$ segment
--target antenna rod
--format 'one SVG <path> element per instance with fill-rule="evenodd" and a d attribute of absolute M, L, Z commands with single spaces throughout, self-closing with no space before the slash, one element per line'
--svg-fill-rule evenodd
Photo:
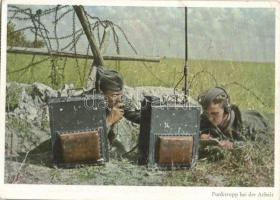
<path fill-rule="evenodd" d="M 187 96 L 188 98 L 188 94 L 189 92 L 187 83 L 188 79 L 187 81 L 188 69 L 187 65 L 188 57 L 188 30 L 187 21 L 188 9 L 189 8 L 185 7 L 185 58 L 184 75 L 185 82 L 184 85 L 184 100 L 187 104 L 188 99 Z"/>

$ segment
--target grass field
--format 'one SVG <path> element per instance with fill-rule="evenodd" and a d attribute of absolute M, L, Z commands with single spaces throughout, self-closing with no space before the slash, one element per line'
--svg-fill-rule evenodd
<path fill-rule="evenodd" d="M 188 63 L 189 71 L 190 95 L 195 98 L 202 91 L 212 86 L 224 86 L 230 94 L 232 102 L 245 109 L 256 109 L 265 112 L 274 112 L 274 107 L 275 69 L 273 63 L 261 63 L 247 62 L 225 61 L 191 60 Z M 77 64 L 76 59 L 69 59 L 65 62 L 64 58 L 57 58 L 52 61 L 47 61 L 31 67 L 29 69 L 14 73 L 12 72 L 25 67 L 32 62 L 32 56 L 15 54 L 8 54 L 7 63 L 7 81 L 16 81 L 26 83 L 41 82 L 59 89 L 64 84 L 68 84 L 73 83 L 77 88 L 84 87 L 91 64 L 90 60 L 79 59 Z M 120 71 L 124 78 L 125 82 L 128 86 L 155 86 L 174 87 L 182 75 L 184 64 L 183 59 L 176 59 L 166 58 L 157 63 L 150 63 L 123 61 L 105 61 L 107 67 L 113 69 Z M 33 63 L 39 61 L 47 57 L 37 56 L 33 59 Z M 52 81 L 50 77 L 52 73 L 56 74 L 52 85 Z M 57 74 L 63 74 L 65 77 L 60 76 Z M 182 83 L 178 88 L 182 89 Z"/>

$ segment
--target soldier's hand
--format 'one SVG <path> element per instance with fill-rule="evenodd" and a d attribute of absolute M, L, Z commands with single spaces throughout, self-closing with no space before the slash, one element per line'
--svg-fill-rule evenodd
<path fill-rule="evenodd" d="M 203 133 L 205 132 L 201 133 L 200 138 L 200 139 L 204 140 L 212 138 L 211 137 L 209 133 Z"/>
<path fill-rule="evenodd" d="M 120 102 L 116 104 L 113 106 L 120 109 L 122 109 L 124 108 L 124 103 L 120 103 Z"/>
<path fill-rule="evenodd" d="M 233 149 L 233 142 L 231 142 L 228 140 L 223 140 L 219 141 L 219 146 L 222 148 L 227 150 L 228 149 Z"/>
<path fill-rule="evenodd" d="M 116 123 L 122 119 L 124 114 L 123 105 L 122 103 L 120 103 L 116 104 L 113 108 L 112 107 L 109 113 L 106 118 L 106 121 L 107 127 L 111 127 L 112 125 Z"/>

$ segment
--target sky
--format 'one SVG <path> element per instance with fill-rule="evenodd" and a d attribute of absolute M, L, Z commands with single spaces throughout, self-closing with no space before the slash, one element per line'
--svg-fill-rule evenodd
<path fill-rule="evenodd" d="M 135 53 L 126 41 L 125 35 L 136 50 L 138 55 L 143 56 L 152 56 L 184 58 L 187 45 L 189 59 L 231 60 L 240 61 L 274 62 L 275 50 L 275 10 L 271 8 L 188 8 L 187 22 L 188 26 L 187 31 L 188 41 L 186 45 L 185 38 L 185 12 L 184 8 L 172 7 L 124 7 L 88 6 L 84 8 L 91 16 L 95 16 L 102 20 L 110 20 L 122 29 L 114 28 L 119 39 L 120 55 L 135 55 Z M 59 36 L 70 34 L 73 32 L 73 13 L 68 13 L 59 22 L 57 28 L 57 32 Z M 117 54 L 113 36 L 113 30 L 109 29 L 108 47 L 105 49 L 104 54 L 109 55 L 113 55 Z M 54 19 L 54 13 L 40 18 L 50 32 L 49 35 L 54 35 L 54 26 L 52 22 Z M 81 37 L 77 45 L 79 52 L 85 52 L 87 48 L 87 41 L 85 37 Z M 26 6 L 17 5 L 18 7 L 25 8 L 29 7 L 34 14 L 38 9 L 45 10 L 54 6 Z M 27 21 L 12 20 L 18 28 L 27 26 L 32 23 Z M 75 22 L 76 30 L 81 27 L 76 17 Z M 64 12 L 72 7 L 68 7 L 59 11 L 58 16 Z M 60 48 L 67 43 L 67 40 L 61 40 Z M 34 37 L 30 32 L 26 31 L 27 37 Z M 56 41 L 52 41 L 52 47 L 56 48 Z"/>

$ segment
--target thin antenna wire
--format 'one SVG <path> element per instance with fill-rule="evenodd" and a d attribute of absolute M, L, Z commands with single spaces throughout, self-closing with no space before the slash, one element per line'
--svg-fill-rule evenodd
<path fill-rule="evenodd" d="M 189 91 L 187 82 L 189 81 L 187 80 L 188 70 L 187 64 L 188 58 L 188 34 L 187 19 L 187 15 L 188 11 L 186 6 L 185 9 L 185 40 L 185 59 L 184 70 L 182 78 L 179 80 L 174 88 L 174 96 L 176 93 L 176 89 L 183 79 L 184 79 L 184 89 L 183 87 L 184 92 L 184 96 L 183 103 L 188 103 L 188 95 Z"/>
<path fill-rule="evenodd" d="M 187 65 L 188 55 L 188 25 L 187 27 L 188 23 L 188 17 L 187 19 L 188 15 L 187 17 L 188 13 L 188 9 L 189 8 L 185 7 L 185 66 Z"/>
<path fill-rule="evenodd" d="M 187 82 L 188 68 L 187 64 L 188 58 L 188 32 L 187 19 L 188 9 L 189 8 L 185 7 L 185 58 L 184 75 L 185 80 L 184 89 L 184 102 L 187 103 L 188 101 L 188 92 L 189 94 Z"/>

